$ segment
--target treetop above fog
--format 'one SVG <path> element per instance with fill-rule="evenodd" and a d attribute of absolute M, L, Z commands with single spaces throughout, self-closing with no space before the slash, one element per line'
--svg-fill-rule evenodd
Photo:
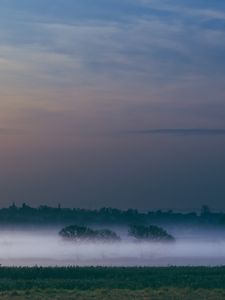
<path fill-rule="evenodd" d="M 59 233 L 61 237 L 67 240 L 74 241 L 101 241 L 105 242 L 116 241 L 120 241 L 120 237 L 113 231 L 108 229 L 95 230 L 85 226 L 71 225 L 62 229 Z M 175 241 L 174 237 L 168 233 L 163 228 L 153 225 L 148 226 L 140 225 L 131 225 L 128 230 L 128 236 L 134 237 L 136 240 L 143 241 L 161 241 L 159 242 L 166 241 Z"/>
<path fill-rule="evenodd" d="M 84 240 L 85 241 L 93 240 L 104 241 L 119 241 L 120 237 L 114 232 L 108 229 L 96 230 L 83 226 L 73 225 L 63 228 L 59 233 L 59 235 L 64 238 L 69 240 L 78 241 Z"/>
<path fill-rule="evenodd" d="M 147 226 L 139 225 L 131 225 L 129 229 L 128 234 L 138 240 L 155 241 L 175 241 L 175 238 L 162 228 L 154 225 Z"/>

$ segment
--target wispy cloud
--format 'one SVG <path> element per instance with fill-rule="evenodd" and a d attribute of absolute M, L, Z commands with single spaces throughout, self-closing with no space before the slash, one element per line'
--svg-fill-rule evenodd
<path fill-rule="evenodd" d="M 127 131 L 128 134 L 147 135 L 166 135 L 185 136 L 196 136 L 194 135 L 201 136 L 225 136 L 225 129 L 199 128 L 171 128 L 165 129 L 167 128 L 164 128 L 160 129 L 151 129 Z"/>
<path fill-rule="evenodd" d="M 36 14 L 32 20 L 32 11 L 26 12 L 28 16 L 23 22 L 14 20 L 9 25 L 5 19 L 0 34 L 4 48 L 13 48 L 0 59 L 0 65 L 7 71 L 11 72 L 7 78 L 19 81 L 33 80 L 37 83 L 48 81 L 48 82 L 68 84 L 100 84 L 112 81 L 116 83 L 138 85 L 154 85 L 159 82 L 177 81 L 186 80 L 191 77 L 203 75 L 210 76 L 211 71 L 214 71 L 214 77 L 224 74 L 224 62 L 219 53 L 225 50 L 224 35 L 223 30 L 214 28 L 213 30 L 205 26 L 204 19 L 223 20 L 224 15 L 219 9 L 204 9 L 196 4 L 185 7 L 174 1 L 170 4 L 166 1 L 141 1 L 143 6 L 147 5 L 158 9 L 153 11 L 149 9 L 138 14 L 141 4 L 135 1 L 137 6 L 132 7 L 132 14 L 124 13 L 124 18 L 117 19 L 116 15 L 111 19 L 97 17 L 92 10 L 88 11 L 90 15 L 89 20 L 80 18 L 74 19 L 64 17 L 56 18 L 46 15 L 44 19 Z M 105 15 L 108 10 L 108 5 L 114 8 L 119 5 L 110 1 L 102 7 L 97 3 L 99 12 Z M 122 1 L 128 9 L 134 1 Z M 71 9 L 75 10 L 76 5 L 70 3 L 67 9 L 71 5 Z M 78 8 L 84 4 L 77 4 Z M 159 11 L 164 10 L 164 15 Z"/>

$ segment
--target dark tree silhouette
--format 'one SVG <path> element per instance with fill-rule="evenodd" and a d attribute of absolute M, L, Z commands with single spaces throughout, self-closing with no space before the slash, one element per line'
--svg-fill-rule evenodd
<path fill-rule="evenodd" d="M 94 230 L 90 228 L 83 226 L 72 225 L 64 228 L 59 232 L 59 235 L 66 239 L 76 241 L 87 241 L 91 240 L 108 241 L 119 241 L 120 237 L 114 232 L 108 229 L 98 230 Z"/>
<path fill-rule="evenodd" d="M 73 240 L 86 239 L 92 239 L 96 237 L 95 231 L 87 227 L 74 225 L 73 225 L 63 228 L 58 234 L 64 238 Z"/>
<path fill-rule="evenodd" d="M 98 210 L 94 210 L 75 208 L 64 208 L 59 205 L 55 207 L 51 207 L 44 205 L 42 205 L 36 208 L 30 206 L 25 203 L 19 207 L 14 203 L 8 208 L 0 208 L 0 225 L 4 224 L 29 225 L 38 225 L 56 224 L 62 226 L 67 226 L 71 224 L 90 226 L 95 225 L 102 226 L 103 223 L 106 226 L 114 225 L 118 226 L 119 225 L 126 226 L 130 224 L 158 224 L 159 226 L 167 224 L 191 226 L 224 226 L 225 222 L 225 212 L 213 212 L 206 206 L 202 207 L 201 213 L 191 212 L 182 213 L 169 210 L 170 211 L 164 211 L 160 210 L 156 211 L 140 212 L 139 211 L 130 209 L 126 210 L 122 210 L 111 208 L 103 208 Z"/>
<path fill-rule="evenodd" d="M 131 225 L 128 232 L 129 235 L 134 237 L 138 240 L 157 241 L 175 241 L 174 237 L 168 233 L 167 232 L 167 231 L 160 227 L 153 225 L 148 226 L 138 225 Z"/>

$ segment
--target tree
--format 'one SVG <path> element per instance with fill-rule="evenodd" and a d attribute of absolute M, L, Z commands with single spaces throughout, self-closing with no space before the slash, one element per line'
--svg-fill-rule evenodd
<path fill-rule="evenodd" d="M 108 229 L 102 229 L 104 230 L 100 230 L 96 231 L 97 235 L 98 238 L 105 241 L 119 241 L 120 239 L 120 237 L 114 232 Z"/>
<path fill-rule="evenodd" d="M 110 241 L 119 241 L 120 237 L 114 232 L 108 229 L 96 230 L 83 226 L 72 225 L 64 228 L 59 232 L 59 235 L 64 238 L 69 240 L 78 241 L 105 241 L 103 242 Z"/>
<path fill-rule="evenodd" d="M 89 228 L 88 227 L 73 225 L 63 228 L 58 234 L 64 238 L 74 240 L 87 239 L 91 239 L 95 237 L 95 232 Z"/>
<path fill-rule="evenodd" d="M 128 232 L 129 235 L 134 237 L 138 240 L 155 241 L 174 241 L 175 239 L 173 236 L 168 233 L 167 232 L 167 231 L 160 227 L 153 225 L 148 226 L 138 225 L 131 225 Z"/>
<path fill-rule="evenodd" d="M 201 210 L 201 216 L 208 216 L 211 212 L 209 206 L 205 205 L 202 205 Z"/>

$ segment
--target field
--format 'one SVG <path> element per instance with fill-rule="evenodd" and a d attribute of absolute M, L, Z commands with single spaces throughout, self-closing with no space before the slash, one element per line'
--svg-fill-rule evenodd
<path fill-rule="evenodd" d="M 168 289 L 160 289 L 154 290 L 150 289 L 140 290 L 135 291 L 123 289 L 117 290 L 118 289 L 111 290 L 107 289 L 101 290 L 79 291 L 80 290 L 40 290 L 20 291 L 6 292 L 0 293 L 0 299 L 9 300 L 9 299 L 20 300 L 41 300 L 39 299 L 48 300 L 53 300 L 51 299 L 60 300 L 128 300 L 126 299 L 133 300 L 202 300 L 200 299 L 209 300 L 225 300 L 225 290 L 211 290 L 199 289 L 195 290 L 189 289 L 182 289 L 170 288 Z"/>
<path fill-rule="evenodd" d="M 0 299 L 13 299 L 17 300 L 28 299 L 62 299 L 69 300 L 74 299 L 78 300 L 89 299 L 132 299 L 152 299 L 157 300 L 168 299 L 188 299 L 192 300 L 197 299 L 209 299 L 216 300 L 225 299 L 225 267 L 215 267 L 211 268 L 205 267 L 177 267 L 155 268 L 118 268 L 88 267 L 82 268 L 78 267 L 56 268 L 44 268 L 40 267 L 26 268 L 14 268 L 0 267 Z"/>

